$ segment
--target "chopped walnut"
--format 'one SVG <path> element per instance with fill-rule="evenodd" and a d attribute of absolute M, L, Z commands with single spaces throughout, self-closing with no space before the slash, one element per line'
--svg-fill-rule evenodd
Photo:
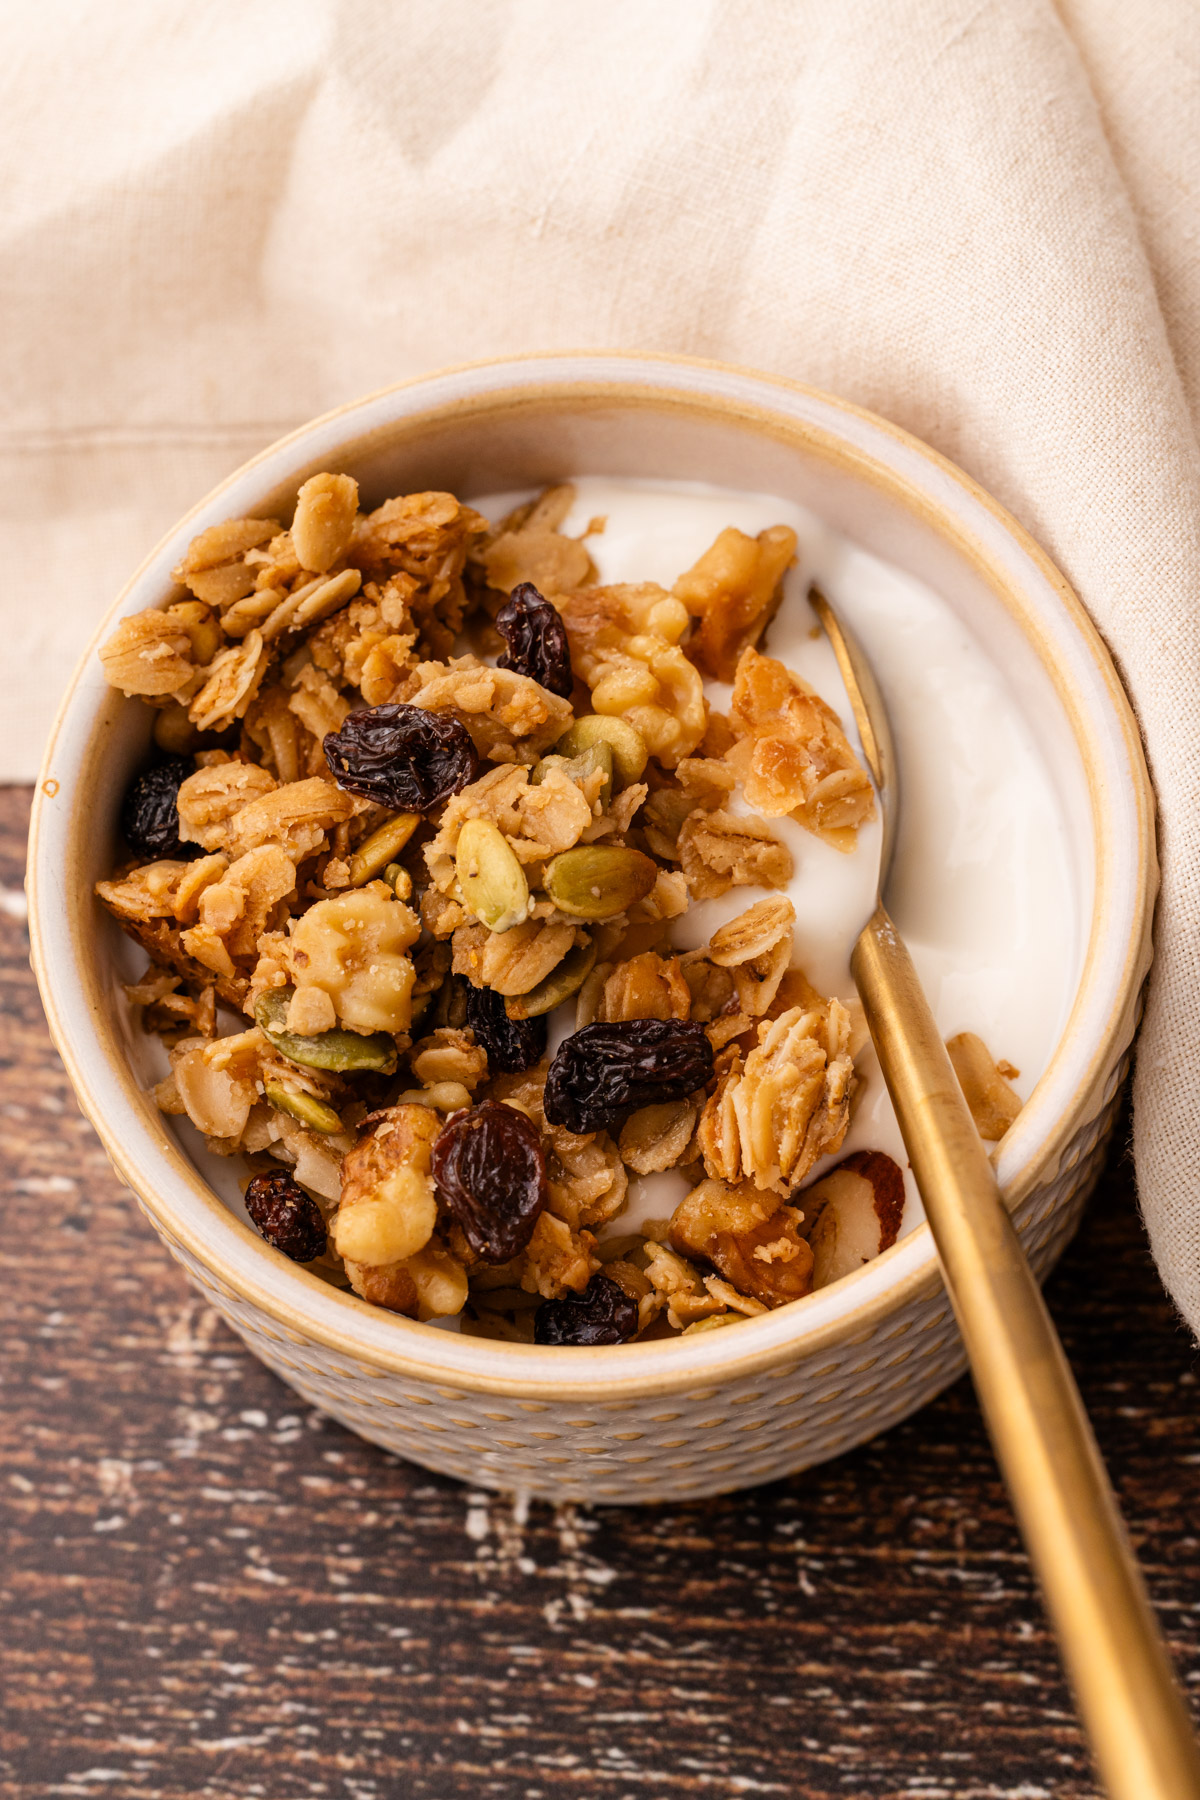
<path fill-rule="evenodd" d="M 564 598 L 561 608 L 571 647 L 573 667 L 589 686 L 595 712 L 623 717 L 639 731 L 651 753 L 669 770 L 694 751 L 705 732 L 706 708 L 700 674 L 678 645 L 689 620 L 685 606 L 654 584 L 622 584 L 580 589 Z"/>
<path fill-rule="evenodd" d="M 432 1144 L 442 1126 L 438 1112 L 420 1105 L 402 1105 L 389 1109 L 343 1158 L 339 1208 L 333 1220 L 333 1243 L 341 1257 L 371 1267 L 398 1263 L 414 1255 L 428 1243 L 437 1224 L 438 1208 L 430 1167 Z"/>
<path fill-rule="evenodd" d="M 803 1216 L 795 1207 L 780 1204 L 748 1180 L 732 1187 L 711 1178 L 695 1189 L 677 1208 L 670 1223 L 671 1244 L 681 1255 L 703 1259 L 713 1265 L 737 1291 L 771 1308 L 805 1296 L 812 1288 L 813 1253 L 797 1230 Z"/>
<path fill-rule="evenodd" d="M 404 1032 L 410 1023 L 414 968 L 407 952 L 419 935 L 418 919 L 380 880 L 340 896 L 314 904 L 294 922 L 288 953 L 296 982 L 325 989 L 341 1023 L 359 1032 Z"/>
<path fill-rule="evenodd" d="M 985 1141 L 997 1141 L 1003 1137 L 1021 1110 L 1022 1102 L 1010 1084 L 1009 1076 L 1019 1073 L 1009 1064 L 997 1064 L 981 1039 L 974 1033 L 964 1032 L 950 1039 L 946 1047 L 978 1132 Z"/>
<path fill-rule="evenodd" d="M 836 848 L 847 853 L 855 848 L 857 828 L 875 817 L 874 792 L 847 739 L 836 714 L 809 685 L 776 661 L 749 648 L 740 657 L 734 684 L 731 722 L 739 737 L 728 756 L 741 779 L 748 804 L 770 817 L 788 814 Z"/>
<path fill-rule="evenodd" d="M 727 1050 L 716 1089 L 705 1105 L 698 1130 L 698 1140 L 708 1175 L 734 1184 L 747 1177 L 761 1188 L 786 1195 L 800 1182 L 820 1157 L 839 1148 L 848 1126 L 853 1065 L 848 1050 L 850 1023 L 845 1007 L 831 999 L 827 1011 L 796 1008 L 759 1026 L 759 1041 L 742 1066 L 739 1052 Z"/>
<path fill-rule="evenodd" d="M 756 642 L 778 603 L 782 577 L 795 558 L 797 535 L 787 526 L 774 526 L 752 538 L 733 527 L 723 530 L 707 551 L 674 585 L 673 593 L 701 623 L 687 647 L 690 657 L 705 674 L 725 683 L 733 681 L 740 651 Z"/>

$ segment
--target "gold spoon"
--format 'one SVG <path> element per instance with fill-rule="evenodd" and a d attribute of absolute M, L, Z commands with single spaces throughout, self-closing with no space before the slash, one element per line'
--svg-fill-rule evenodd
<path fill-rule="evenodd" d="M 868 660 L 818 589 L 809 595 L 837 659 L 881 806 L 883 834 L 877 905 L 852 950 L 851 967 L 927 1217 L 995 1452 L 1051 1618 L 1098 1769 L 1112 1800 L 1200 1800 L 1200 1760 L 1186 1710 L 1077 1387 L 963 1096 L 912 960 L 881 900 L 895 842 L 898 800 L 897 765 L 886 709 Z"/>

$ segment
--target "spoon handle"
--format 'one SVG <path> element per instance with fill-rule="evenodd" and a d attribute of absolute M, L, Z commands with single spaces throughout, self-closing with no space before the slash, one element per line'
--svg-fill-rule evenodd
<path fill-rule="evenodd" d="M 881 903 L 856 943 L 850 963 L 925 1208 L 992 1442 L 1049 1612 L 1100 1774 L 1112 1800 L 1196 1800 L 1200 1795 L 1200 1760 L 1185 1707 L 1077 1387 L 976 1130 L 907 949 Z"/>

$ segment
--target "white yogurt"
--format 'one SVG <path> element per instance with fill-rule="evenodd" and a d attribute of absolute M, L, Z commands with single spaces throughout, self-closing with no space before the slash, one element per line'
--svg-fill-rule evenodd
<path fill-rule="evenodd" d="M 1026 1098 L 1049 1061 L 1064 1025 L 1078 976 L 1075 912 L 1064 824 L 1052 783 L 1012 692 L 961 621 L 929 588 L 838 536 L 803 508 L 781 499 L 683 483 L 581 478 L 563 531 L 578 535 L 599 515 L 606 527 L 587 542 L 600 582 L 656 581 L 668 589 L 728 525 L 752 535 L 771 525 L 789 524 L 798 536 L 798 563 L 786 578 L 784 599 L 761 647 L 811 683 L 836 711 L 853 743 L 858 737 L 832 652 L 806 600 L 807 587 L 815 579 L 864 645 L 887 703 L 898 755 L 903 810 L 887 902 L 912 954 L 943 1036 L 970 1029 L 1021 1071 L 1013 1085 Z M 788 819 L 772 822 L 795 856 L 795 873 L 787 891 L 796 908 L 796 960 L 820 992 L 852 996 L 849 952 L 874 903 L 880 844 L 879 822 L 860 830 L 856 852 L 844 856 Z M 908 1169 L 899 1130 L 871 1048 L 857 1062 L 862 1084 L 843 1149 L 880 1148 Z M 717 926 L 759 898 L 761 890 L 738 887 L 719 899 L 694 905 L 673 930 L 680 949 L 703 945 Z M 611 1230 L 627 1233 L 645 1218 L 667 1216 L 687 1188 L 682 1177 L 672 1172 L 632 1184 L 630 1204 Z M 471 502 L 494 521 L 527 495 L 507 494 Z M 909 1176 L 904 1231 L 920 1219 L 920 1204 Z M 726 711 L 730 689 L 711 682 L 705 688 L 712 705 Z"/>

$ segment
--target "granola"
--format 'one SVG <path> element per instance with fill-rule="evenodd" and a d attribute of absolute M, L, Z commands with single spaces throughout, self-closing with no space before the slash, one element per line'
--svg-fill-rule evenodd
<path fill-rule="evenodd" d="M 461 1315 L 463 1330 L 508 1341 L 604 1343 L 729 1325 L 795 1300 L 886 1248 L 899 1231 L 904 1178 L 882 1151 L 857 1152 L 831 1167 L 849 1128 L 863 1035 L 857 1002 L 816 993 L 795 963 L 794 854 L 776 822 L 789 818 L 847 854 L 875 810 L 874 791 L 833 709 L 763 647 L 797 540 L 785 525 L 748 536 L 730 527 L 669 589 L 648 581 L 602 585 L 583 536 L 563 532 L 574 490 L 555 486 L 493 525 L 451 493 L 390 497 L 367 511 L 349 474 L 323 470 L 299 487 L 292 519 L 234 518 L 198 534 L 179 563 L 162 607 L 121 621 L 99 654 L 108 681 L 155 710 L 154 743 L 177 756 L 170 855 L 130 855 L 95 889 L 101 903 L 148 953 L 149 968 L 125 990 L 170 1059 L 155 1100 L 256 1176 L 251 1215 L 269 1242 L 368 1303 L 420 1321 Z M 1020 1102 L 979 1039 L 961 1036 L 950 1048 L 981 1132 L 1000 1136 Z M 682 949 L 672 932 L 691 907 L 746 890 L 696 948 Z M 670 1217 L 626 1224 L 639 1183 L 676 1183 Z M 508 621 L 519 613 L 554 664 L 523 664 Z M 728 714 L 713 709 L 705 682 L 732 683 Z M 574 1022 L 552 1059 L 549 1020 Z"/>

